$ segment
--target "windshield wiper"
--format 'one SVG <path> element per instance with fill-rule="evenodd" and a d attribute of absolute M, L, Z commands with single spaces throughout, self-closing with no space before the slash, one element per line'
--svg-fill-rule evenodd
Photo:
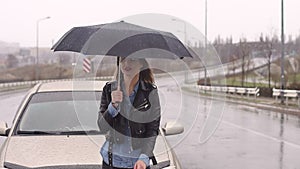
<path fill-rule="evenodd" d="M 65 135 L 95 135 L 102 134 L 104 133 L 97 130 L 90 130 L 84 131 L 80 130 L 82 131 L 64 131 L 60 132 L 60 134 Z"/>
<path fill-rule="evenodd" d="M 60 132 L 50 131 L 44 131 L 32 130 L 34 131 L 30 130 L 26 131 L 27 130 L 19 130 L 18 129 L 17 134 L 21 134 L 36 135 L 56 135 L 60 134 Z"/>
<path fill-rule="evenodd" d="M 77 131 L 36 131 L 38 130 L 34 131 L 29 130 L 31 131 L 18 130 L 20 131 L 17 131 L 17 134 L 35 135 L 97 135 L 102 134 L 104 133 L 97 130 Z"/>

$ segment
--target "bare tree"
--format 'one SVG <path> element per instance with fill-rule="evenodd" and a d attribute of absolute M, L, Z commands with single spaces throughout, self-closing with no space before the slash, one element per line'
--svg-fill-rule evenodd
<path fill-rule="evenodd" d="M 271 88 L 271 59 L 273 58 L 271 58 L 273 51 L 272 52 L 273 48 L 273 39 L 272 41 L 273 38 L 268 37 L 270 36 L 266 36 L 264 39 L 263 35 L 261 35 L 260 40 L 261 47 L 260 48 L 262 49 L 260 49 L 267 61 L 268 71 L 268 87 Z"/>
<path fill-rule="evenodd" d="M 17 67 L 19 62 L 16 56 L 12 54 L 9 54 L 6 59 L 6 67 L 8 68 L 12 68 Z"/>
<path fill-rule="evenodd" d="M 295 40 L 295 51 L 299 56 L 300 54 L 300 36 L 298 36 Z"/>
<path fill-rule="evenodd" d="M 275 34 L 271 37 L 267 36 L 263 37 L 263 36 L 261 33 L 260 40 L 260 49 L 263 56 L 266 60 L 267 61 L 268 77 L 268 87 L 271 88 L 271 71 L 272 55 L 274 55 L 276 45 L 279 41 L 277 36 Z"/>
<path fill-rule="evenodd" d="M 244 87 L 245 75 L 246 69 L 245 71 L 246 66 L 249 67 L 248 65 L 249 63 L 249 58 L 250 50 L 248 42 L 247 44 L 247 39 L 245 38 L 241 38 L 239 42 L 239 56 L 242 60 L 242 68 L 241 66 L 242 70 L 242 77 L 241 86 Z"/>
<path fill-rule="evenodd" d="M 58 56 L 58 61 L 60 65 L 70 65 L 72 61 L 71 58 L 72 60 L 72 56 L 70 54 L 64 53 L 60 53 Z"/>

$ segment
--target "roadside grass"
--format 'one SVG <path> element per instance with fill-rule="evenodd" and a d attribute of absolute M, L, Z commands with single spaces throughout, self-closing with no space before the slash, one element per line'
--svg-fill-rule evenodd
<path fill-rule="evenodd" d="M 300 72 L 294 75 L 294 74 L 289 75 L 287 81 L 288 79 L 286 88 L 294 88 L 299 91 L 300 87 Z M 227 86 L 229 86 L 242 87 L 242 77 L 239 73 L 239 75 L 233 76 L 226 78 L 226 82 Z M 244 81 L 244 83 L 243 87 L 257 87 L 267 88 L 269 87 L 268 83 L 264 83 L 256 82 L 253 80 L 254 82 Z M 254 79 L 257 77 L 254 73 L 250 73 L 244 76 L 248 78 L 249 79 Z M 276 84 L 276 86 L 271 84 L 271 87 L 271 88 L 276 87 L 277 87 L 277 89 L 280 84 L 280 82 L 275 82 L 271 80 L 271 82 L 272 84 L 272 82 Z M 266 82 L 268 80 L 267 76 L 266 78 Z M 217 81 L 212 81 L 212 83 L 216 82 Z"/>
<path fill-rule="evenodd" d="M 293 81 L 298 82 L 300 82 L 300 73 L 296 73 L 298 74 L 292 74 L 288 76 L 288 80 L 291 82 L 295 82 Z"/>
<path fill-rule="evenodd" d="M 227 86 L 231 86 L 242 87 L 242 79 L 233 78 L 229 78 L 225 81 L 227 82 Z M 268 84 L 260 83 L 248 82 L 244 82 L 243 87 L 268 87 Z"/>

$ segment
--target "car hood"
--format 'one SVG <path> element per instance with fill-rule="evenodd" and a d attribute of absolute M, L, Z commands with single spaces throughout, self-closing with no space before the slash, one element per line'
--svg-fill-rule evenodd
<path fill-rule="evenodd" d="M 105 136 L 101 135 L 93 135 L 89 136 L 83 135 L 74 135 L 66 136 L 16 136 L 10 137 L 7 147 L 4 161 L 6 165 L 14 166 L 21 167 L 19 166 L 32 168 L 52 166 L 74 166 L 78 166 L 74 168 L 79 168 L 79 166 L 85 166 L 82 168 L 89 168 L 92 166 L 100 166 L 102 163 L 102 158 L 100 154 L 100 149 L 105 141 Z M 160 137 L 158 137 L 154 151 L 155 156 L 158 163 L 165 162 L 169 160 L 169 155 L 168 155 L 165 141 Z"/>
<path fill-rule="evenodd" d="M 101 145 L 105 142 L 105 137 L 101 135 L 94 136 L 78 135 L 63 135 L 59 136 L 15 136 L 11 137 L 8 143 L 6 151 L 5 159 L 4 159 L 6 163 L 16 164 L 27 167 L 36 167 L 56 165 L 84 165 L 101 164 L 102 160 L 99 152 Z"/>

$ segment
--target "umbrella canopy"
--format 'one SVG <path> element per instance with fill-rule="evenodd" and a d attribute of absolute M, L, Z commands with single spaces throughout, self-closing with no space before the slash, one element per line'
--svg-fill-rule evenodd
<path fill-rule="evenodd" d="M 189 51 L 179 39 L 171 33 L 152 29 L 144 27 L 122 21 L 111 23 L 98 25 L 79 27 L 74 27 L 69 31 L 51 48 L 55 51 L 69 51 L 78 52 L 87 55 L 108 55 L 113 56 L 126 57 L 136 52 L 139 52 L 139 57 L 146 58 L 169 58 L 173 59 L 187 57 L 192 57 Z M 140 52 L 141 51 L 147 51 L 145 52 Z"/>

